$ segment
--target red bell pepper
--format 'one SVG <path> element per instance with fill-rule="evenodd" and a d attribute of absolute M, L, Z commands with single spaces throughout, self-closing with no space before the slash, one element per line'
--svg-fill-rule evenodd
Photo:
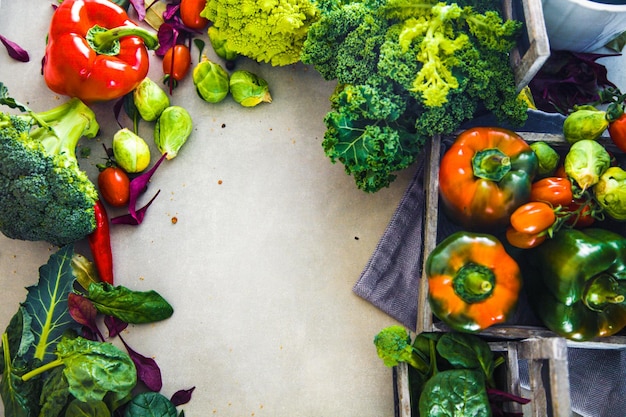
<path fill-rule="evenodd" d="M 55 11 L 51 21 L 43 65 L 43 73 L 46 84 L 56 93 L 79 98 L 84 102 L 106 101 L 121 97 L 133 90 L 147 75 L 149 67 L 149 57 L 147 49 L 154 49 L 158 47 L 158 39 L 156 35 L 138 26 L 130 20 L 125 10 L 109 0 L 65 0 Z"/>

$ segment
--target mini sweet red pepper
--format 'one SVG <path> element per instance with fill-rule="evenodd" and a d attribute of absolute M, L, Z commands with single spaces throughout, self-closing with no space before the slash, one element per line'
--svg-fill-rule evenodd
<path fill-rule="evenodd" d="M 99 199 L 94 206 L 94 214 L 96 226 L 94 230 L 88 237 L 88 241 L 92 254 L 95 267 L 101 280 L 112 285 L 114 284 L 113 261 L 110 236 L 110 229 L 108 216 L 105 207 Z"/>
<path fill-rule="evenodd" d="M 56 93 L 73 97 L 77 97 L 86 102 L 106 101 L 121 97 L 133 90 L 147 75 L 149 67 L 148 49 L 154 49 L 159 46 L 156 35 L 138 26 L 130 20 L 125 10 L 109 0 L 65 0 L 55 11 L 51 21 L 43 64 L 43 76 L 48 87 Z"/>

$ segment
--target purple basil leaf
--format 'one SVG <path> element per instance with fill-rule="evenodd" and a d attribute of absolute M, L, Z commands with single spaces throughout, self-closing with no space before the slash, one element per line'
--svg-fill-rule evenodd
<path fill-rule="evenodd" d="M 171 47 L 175 45 L 177 41 L 179 32 L 174 26 L 168 23 L 163 23 L 159 28 L 157 34 L 159 41 L 159 47 L 155 52 L 157 56 L 163 57 Z"/>
<path fill-rule="evenodd" d="M 180 1 L 172 1 L 166 5 L 166 8 L 163 14 L 163 18 L 165 22 L 169 23 L 169 21 L 175 18 L 180 7 Z"/>
<path fill-rule="evenodd" d="M 186 390 L 180 390 L 173 394 L 170 400 L 175 406 L 179 406 L 188 403 L 191 399 L 192 394 L 195 389 L 195 386 L 191 388 Z"/>
<path fill-rule="evenodd" d="M 143 21 L 145 19 L 146 13 L 145 5 L 143 0 L 130 0 L 130 2 L 135 10 L 139 21 Z"/>
<path fill-rule="evenodd" d="M 10 57 L 21 62 L 29 62 L 30 58 L 28 52 L 22 48 L 16 43 L 1 35 L 0 36 L 0 42 L 5 46 Z"/>
<path fill-rule="evenodd" d="M 140 194 L 144 192 L 153 175 L 166 157 L 168 153 L 164 153 L 155 164 L 152 168 L 131 180 L 130 184 L 130 188 L 129 207 L 130 214 L 138 220 L 136 214 L 136 208 L 137 200 Z"/>
<path fill-rule="evenodd" d="M 135 211 L 135 216 L 129 214 L 118 216 L 111 219 L 110 220 L 112 224 L 116 224 L 137 225 L 141 224 L 148 208 L 159 194 L 160 190 L 157 191 L 157 192 L 148 203 L 141 208 Z"/>
<path fill-rule="evenodd" d="M 121 332 L 127 328 L 128 325 L 129 324 L 121 320 L 112 316 L 105 316 L 104 323 L 107 328 L 109 333 L 109 337 L 114 337 L 118 336 Z"/>
<path fill-rule="evenodd" d="M 161 372 L 159 367 L 154 359 L 142 355 L 132 349 L 124 340 L 121 336 L 119 336 L 134 364 L 137 370 L 137 378 L 144 383 L 149 390 L 156 392 L 160 391 L 162 387 L 162 381 Z"/>

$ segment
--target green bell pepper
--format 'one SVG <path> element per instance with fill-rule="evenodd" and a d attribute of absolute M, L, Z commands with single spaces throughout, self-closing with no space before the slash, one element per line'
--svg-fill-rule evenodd
<path fill-rule="evenodd" d="M 528 262 L 532 269 L 523 275 L 529 290 L 529 300 L 540 320 L 551 330 L 561 336 L 572 340 L 583 341 L 598 337 L 610 336 L 622 330 L 626 325 L 626 238 L 608 230 L 595 228 L 581 229 L 560 229 L 551 239 L 547 239 L 543 244 L 529 251 Z"/>

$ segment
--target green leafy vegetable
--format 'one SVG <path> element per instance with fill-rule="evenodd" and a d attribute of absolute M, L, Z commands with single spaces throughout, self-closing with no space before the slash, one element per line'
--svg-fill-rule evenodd
<path fill-rule="evenodd" d="M 77 400 L 73 400 L 68 406 L 64 417 L 110 417 L 111 413 L 108 408 L 106 404 L 102 401 L 96 401 L 82 402 Z"/>
<path fill-rule="evenodd" d="M 138 394 L 129 404 L 125 412 L 124 417 L 151 417 L 155 416 L 162 417 L 177 417 L 176 409 L 174 405 L 171 401 L 161 394 L 152 392 Z"/>
<path fill-rule="evenodd" d="M 93 302 L 97 310 L 102 314 L 113 316 L 127 323 L 149 323 L 166 319 L 170 317 L 173 313 L 173 307 L 159 294 L 153 290 L 142 292 L 138 291 L 134 291 L 122 286 L 115 287 L 106 283 L 90 284 L 87 298 Z"/>
<path fill-rule="evenodd" d="M 55 356 L 54 351 L 56 345 L 67 330 L 77 330 L 79 327 L 67 310 L 68 295 L 72 290 L 75 279 L 72 268 L 73 246 L 69 245 L 62 248 L 51 257 L 47 263 L 40 268 L 39 272 L 40 278 L 38 284 L 27 288 L 29 292 L 23 305 L 27 313 L 32 317 L 31 328 L 35 341 L 31 349 L 31 353 L 34 358 L 46 362 Z"/>
<path fill-rule="evenodd" d="M 499 119 L 518 126 L 527 118 L 527 104 L 518 98 L 513 72 L 509 64 L 508 54 L 520 32 L 521 22 L 503 20 L 495 9 L 480 13 L 471 6 L 461 6 L 451 2 L 395 0 L 372 0 L 350 1 L 339 4 L 331 0 L 318 1 L 322 17 L 311 25 L 302 49 L 301 61 L 314 66 L 325 79 L 338 81 L 338 88 L 330 98 L 331 110 L 324 120 L 327 128 L 322 145 L 331 162 L 343 162 L 346 173 L 354 177 L 357 187 L 368 192 L 374 192 L 389 185 L 395 178 L 395 173 L 409 166 L 421 151 L 425 142 L 434 135 L 455 132 L 463 122 L 483 113 L 492 113 Z"/>
<path fill-rule="evenodd" d="M 436 417 L 491 417 L 491 411 L 483 376 L 480 372 L 467 369 L 457 369 L 438 373 L 428 380 L 424 386 L 422 395 L 419 400 L 419 411 L 421 416 Z"/>

